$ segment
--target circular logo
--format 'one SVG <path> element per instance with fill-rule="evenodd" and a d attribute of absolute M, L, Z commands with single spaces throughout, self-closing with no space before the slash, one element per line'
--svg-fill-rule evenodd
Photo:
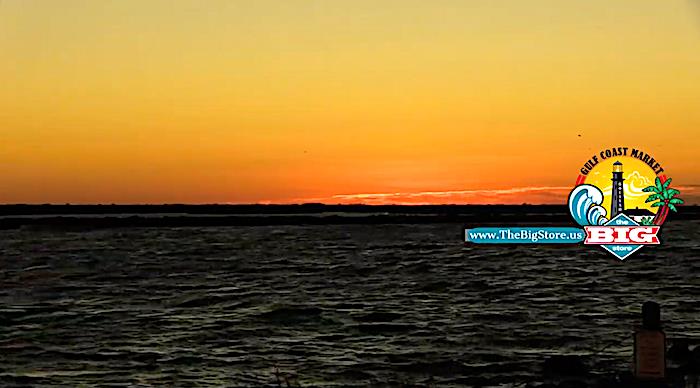
<path fill-rule="evenodd" d="M 584 192 L 591 200 L 586 211 L 596 219 L 586 219 L 588 225 L 601 225 L 622 213 L 640 225 L 663 225 L 670 211 L 678 211 L 676 206 L 684 203 L 678 196 L 681 192 L 671 187 L 671 180 L 666 174 L 660 163 L 650 155 L 640 150 L 628 147 L 617 147 L 604 150 L 590 158 L 582 167 L 576 183 L 576 187 L 583 186 L 580 192 Z M 590 213 L 592 207 L 596 208 Z"/>

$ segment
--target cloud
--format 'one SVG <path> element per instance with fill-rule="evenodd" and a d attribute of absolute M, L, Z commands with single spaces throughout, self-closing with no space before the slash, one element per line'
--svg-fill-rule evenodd
<path fill-rule="evenodd" d="M 378 205 L 387 204 L 408 205 L 431 204 L 557 204 L 564 205 L 573 186 L 531 186 L 505 189 L 485 189 L 463 190 L 406 192 L 370 193 L 339 194 L 326 197 L 304 198 L 297 198 L 285 202 L 290 203 L 313 203 L 340 204 L 363 204 Z M 700 185 L 677 186 L 676 188 L 681 191 L 681 197 L 689 204 L 700 204 Z"/>
<path fill-rule="evenodd" d="M 334 204 L 458 204 L 511 204 L 534 203 L 564 203 L 571 188 L 570 186 L 544 186 L 542 187 L 521 187 L 505 189 L 460 190 L 440 191 L 405 192 L 371 193 L 339 194 L 327 197 L 309 198 L 301 198 L 289 202 L 316 202 Z"/>
<path fill-rule="evenodd" d="M 649 194 L 642 191 L 644 188 L 654 184 L 654 182 L 641 174 L 637 171 L 632 171 L 624 177 L 624 181 L 623 186 L 625 194 L 625 197 L 645 197 Z M 611 182 L 605 186 L 600 188 L 606 198 L 612 195 L 612 191 L 612 182 Z"/>

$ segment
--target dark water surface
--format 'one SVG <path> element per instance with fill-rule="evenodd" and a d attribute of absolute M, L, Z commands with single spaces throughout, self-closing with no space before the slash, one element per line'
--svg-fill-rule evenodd
<path fill-rule="evenodd" d="M 663 247 L 645 248 L 624 263 L 596 249 L 579 247 L 507 247 L 463 246 L 461 225 L 365 225 L 102 230 L 85 232 L 0 231 L 0 386 L 276 386 L 275 367 L 284 375 L 296 375 L 300 386 L 377 386 L 432 382 L 433 386 L 511 386 L 541 379 L 541 362 L 551 354 L 579 354 L 601 373 L 628 369 L 632 347 L 631 334 L 643 300 L 660 301 L 668 336 L 700 338 L 700 259 L 700 223 L 687 221 L 665 226 Z"/>

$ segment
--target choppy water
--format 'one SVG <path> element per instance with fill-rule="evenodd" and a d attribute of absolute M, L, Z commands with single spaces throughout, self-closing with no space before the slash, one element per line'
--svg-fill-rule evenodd
<path fill-rule="evenodd" d="M 624 263 L 595 249 L 576 247 L 464 247 L 460 225 L 429 225 L 200 228 L 111 230 L 79 232 L 0 231 L 0 386 L 277 386 L 274 370 L 297 377 L 300 386 L 377 386 L 432 382 L 433 386 L 517 384 L 540 379 L 542 359 L 553 354 L 582 354 L 600 373 L 628 368 L 632 343 L 630 335 L 643 300 L 660 301 L 668 335 L 700 338 L 700 260 L 700 222 L 670 224 L 664 232 L 665 245 L 655 249 L 646 248 Z"/>

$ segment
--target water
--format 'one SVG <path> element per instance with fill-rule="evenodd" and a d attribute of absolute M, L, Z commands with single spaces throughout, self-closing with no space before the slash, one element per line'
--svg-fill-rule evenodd
<path fill-rule="evenodd" d="M 335 226 L 125 229 L 78 232 L 0 231 L 0 386 L 219 386 L 236 387 L 277 386 L 277 375 L 304 386 L 399 386 L 403 384 L 431 384 L 435 386 L 510 386 L 542 380 L 541 365 L 546 356 L 561 354 L 581 356 L 598 374 L 628 369 L 632 350 L 631 334 L 643 300 L 659 301 L 668 337 L 700 338 L 700 276 L 700 222 L 678 222 L 665 228 L 661 248 L 645 248 L 624 263 L 599 250 L 576 246 L 464 247 L 461 225 L 341 225 Z"/>

